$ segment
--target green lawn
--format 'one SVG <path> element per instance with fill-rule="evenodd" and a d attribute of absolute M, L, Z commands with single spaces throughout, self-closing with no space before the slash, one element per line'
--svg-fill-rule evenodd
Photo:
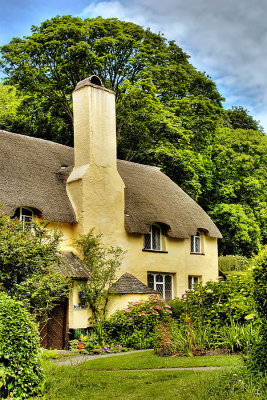
<path fill-rule="evenodd" d="M 185 357 L 159 357 L 154 354 L 152 349 L 151 351 L 122 355 L 100 359 L 96 359 L 85 363 L 83 368 L 90 369 L 112 370 L 135 369 L 161 368 L 184 367 L 196 367 L 219 366 L 241 366 L 242 364 L 241 357 L 234 355 L 225 356 Z"/>
<path fill-rule="evenodd" d="M 46 378 L 46 393 L 43 400 L 150 400 L 187 400 L 191 399 L 210 400 L 221 400 L 225 398 L 220 391 L 218 394 L 212 389 L 222 381 L 225 374 L 229 373 L 229 369 L 196 371 L 189 370 L 171 371 L 158 371 L 157 368 L 176 367 L 209 366 L 232 366 L 234 371 L 238 372 L 242 365 L 240 357 L 234 356 L 186 357 L 158 357 L 149 351 L 97 359 L 74 366 L 60 366 L 48 360 L 44 364 Z M 238 393 L 230 397 L 231 400 L 244 399 L 251 400 L 260 398 L 251 396 L 238 397 Z M 138 369 L 156 368 L 154 371 L 122 371 L 129 369 Z"/>

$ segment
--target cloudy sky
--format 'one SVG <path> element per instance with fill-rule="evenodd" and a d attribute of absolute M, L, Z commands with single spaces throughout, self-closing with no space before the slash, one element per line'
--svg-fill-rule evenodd
<path fill-rule="evenodd" d="M 155 32 L 162 32 L 167 39 L 176 41 L 179 46 L 191 56 L 191 63 L 198 69 L 207 73 L 215 81 L 220 92 L 226 99 L 224 107 L 229 108 L 234 105 L 243 106 L 259 121 L 267 133 L 267 25 L 266 21 L 267 11 L 267 0 L 136 0 L 132 1 L 126 0 L 31 0 L 0 0 L 0 46 L 7 43 L 14 37 L 20 37 L 30 34 L 30 25 L 38 25 L 44 20 L 53 16 L 70 14 L 84 18 L 97 16 L 108 17 L 115 17 L 122 20 L 131 21 L 150 28 Z"/>

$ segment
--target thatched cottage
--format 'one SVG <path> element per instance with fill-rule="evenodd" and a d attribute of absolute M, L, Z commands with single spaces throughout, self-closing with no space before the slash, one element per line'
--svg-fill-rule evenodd
<path fill-rule="evenodd" d="M 33 218 L 39 218 L 51 221 L 49 229 L 58 228 L 63 232 L 62 250 L 64 250 L 67 261 L 63 273 L 73 279 L 73 287 L 68 304 L 65 308 L 58 309 L 57 320 L 61 318 L 62 340 L 55 345 L 48 341 L 47 346 L 63 347 L 67 330 L 87 328 L 90 309 L 79 306 L 79 282 L 89 278 L 88 272 L 74 254 L 73 240 L 92 228 L 103 234 L 106 245 L 116 245 L 127 251 L 117 281 L 114 286 L 110 312 L 127 305 L 128 301 L 146 297 L 155 289 L 167 300 L 181 295 L 199 281 L 217 280 L 218 273 L 217 239 L 221 237 L 220 232 L 204 210 L 181 189 L 157 168 L 116 159 L 115 96 L 113 92 L 102 86 L 99 78 L 94 76 L 79 82 L 73 94 L 74 116 L 74 149 L 66 146 L 36 138 L 0 131 L 0 204 L 5 205 L 7 214 L 11 216 L 15 215 L 23 221 Z"/>

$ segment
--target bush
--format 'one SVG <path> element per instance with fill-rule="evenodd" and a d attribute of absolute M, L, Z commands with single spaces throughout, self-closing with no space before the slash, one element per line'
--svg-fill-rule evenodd
<path fill-rule="evenodd" d="M 250 265 L 250 259 L 246 257 L 238 255 L 227 255 L 225 256 L 220 256 L 218 260 L 219 266 L 219 270 L 225 273 L 233 271 L 244 271 L 248 269 Z"/>
<path fill-rule="evenodd" d="M 163 322 L 169 320 L 172 312 L 170 306 L 162 299 L 158 296 L 152 295 L 148 301 L 133 302 L 129 303 L 128 307 L 113 314 L 105 323 L 106 342 L 119 344 L 125 347 L 138 349 L 153 348 L 157 336 L 157 332 L 156 328 Z"/>
<path fill-rule="evenodd" d="M 208 282 L 208 284 L 195 286 L 195 290 L 187 291 L 183 298 L 173 300 L 169 303 L 173 311 L 172 315 L 179 323 L 183 323 L 187 315 L 189 315 L 194 326 L 205 327 L 209 325 L 216 329 L 225 325 L 230 325 L 232 321 L 236 323 L 243 324 L 256 318 L 255 302 L 253 296 L 253 281 L 251 273 L 247 272 L 239 276 L 229 276 L 226 281 L 222 280 L 218 282 Z"/>
<path fill-rule="evenodd" d="M 249 353 L 245 360 L 248 368 L 252 373 L 266 373 L 267 367 L 267 248 L 266 248 L 255 257 L 253 264 L 254 264 L 253 274 L 254 282 L 254 296 L 257 310 L 261 320 L 260 329 L 260 334 L 258 339 L 251 351 Z"/>
<path fill-rule="evenodd" d="M 40 365 L 40 359 L 39 336 L 37 326 L 32 317 L 25 309 L 21 303 L 15 301 L 3 293 L 0 293 L 0 394 L 2 399 L 8 396 L 13 398 L 20 399 L 35 395 L 40 392 L 43 377 Z"/>

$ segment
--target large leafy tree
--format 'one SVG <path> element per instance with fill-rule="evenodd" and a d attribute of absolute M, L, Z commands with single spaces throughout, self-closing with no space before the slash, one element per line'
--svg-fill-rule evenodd
<path fill-rule="evenodd" d="M 190 195 L 201 204 L 203 208 L 211 213 L 225 237 L 220 250 L 224 255 L 235 252 L 248 255 L 257 251 L 266 234 L 266 203 L 266 194 L 264 162 L 266 158 L 266 138 L 260 131 L 259 124 L 241 107 L 235 107 L 231 110 L 224 111 L 221 104 L 223 100 L 214 83 L 206 74 L 198 71 L 190 64 L 188 55 L 172 41 L 167 42 L 163 35 L 154 33 L 135 24 L 114 19 L 82 19 L 69 16 L 57 17 L 42 22 L 39 27 L 33 26 L 31 35 L 22 39 L 17 37 L 1 48 L 1 67 L 7 75 L 5 83 L 16 87 L 24 97 L 17 109 L 12 130 L 71 145 L 73 140 L 71 94 L 77 82 L 93 74 L 99 75 L 106 87 L 116 92 L 118 154 L 119 158 L 158 166 Z M 10 128 L 0 117 L 0 128 Z"/>

